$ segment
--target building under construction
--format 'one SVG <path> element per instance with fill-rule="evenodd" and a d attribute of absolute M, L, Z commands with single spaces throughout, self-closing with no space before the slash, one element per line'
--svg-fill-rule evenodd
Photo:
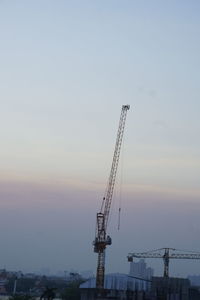
<path fill-rule="evenodd" d="M 110 274 L 105 276 L 104 287 L 104 295 L 102 295 L 101 299 L 137 300 L 195 300 L 200 299 L 200 289 L 192 287 L 189 280 L 184 278 L 176 278 L 152 277 L 151 280 L 142 280 L 138 278 L 134 278 L 124 274 L 119 274 Z M 80 285 L 81 293 L 81 300 L 93 300 L 98 299 L 98 291 L 96 287 L 95 277 Z"/>
<path fill-rule="evenodd" d="M 104 285 L 103 289 L 101 290 L 101 294 L 99 294 L 99 289 L 96 287 L 95 278 L 93 278 L 84 283 L 80 286 L 81 290 L 81 300 L 109 299 L 132 300 L 200 300 L 200 287 L 192 287 L 189 279 L 183 278 L 169 277 L 169 265 L 170 259 L 200 259 L 200 253 L 195 252 L 181 253 L 180 249 L 178 253 L 176 249 L 170 248 L 162 248 L 156 250 L 138 253 L 129 253 L 128 260 L 130 263 L 130 270 L 129 275 L 121 274 L 110 274 L 105 276 Z M 164 263 L 164 268 L 163 277 L 157 277 L 153 276 L 153 269 L 148 267 L 144 259 L 147 258 L 153 258 L 162 259 Z M 141 258 L 139 262 L 134 262 L 135 259 Z"/>
<path fill-rule="evenodd" d="M 129 253 L 127 257 L 128 261 L 129 262 L 133 262 L 133 259 L 136 258 L 147 258 L 162 259 L 164 263 L 164 270 L 163 277 L 168 278 L 169 276 L 169 263 L 171 259 L 181 259 L 186 260 L 184 259 L 195 260 L 199 260 L 200 258 L 200 253 L 198 252 L 190 251 L 186 251 L 189 253 L 185 253 L 181 252 L 184 250 L 179 250 L 172 248 L 162 248 L 158 249 L 144 252 L 136 253 L 137 252 L 131 253 Z"/>
<path fill-rule="evenodd" d="M 103 293 L 100 298 L 103 299 L 145 299 L 144 296 L 148 290 L 148 286 L 149 282 L 130 277 L 129 275 L 117 273 L 113 273 L 115 274 L 111 274 L 105 275 L 104 282 L 104 288 Z M 95 278 L 91 278 L 80 286 L 81 292 L 81 300 L 94 300 L 98 298 L 99 298 L 98 291 L 96 287 L 96 283 Z"/>
<path fill-rule="evenodd" d="M 130 253 L 128 256 L 128 261 L 132 262 L 134 257 L 139 258 L 159 258 L 163 259 L 164 265 L 164 273 L 163 277 L 152 277 L 140 278 L 135 276 L 120 274 L 115 274 L 105 275 L 105 253 L 107 246 L 112 245 L 112 239 L 107 233 L 108 222 L 109 218 L 116 177 L 124 131 L 127 112 L 131 107 L 128 105 L 123 105 L 122 107 L 115 146 L 110 173 L 106 189 L 102 202 L 100 211 L 96 215 L 96 225 L 95 238 L 93 242 L 94 252 L 97 253 L 97 268 L 96 277 L 89 280 L 81 285 L 81 300 L 108 299 L 113 299 L 152 300 L 194 300 L 194 294 L 191 299 L 191 292 L 190 283 L 188 279 L 174 278 L 169 278 L 169 263 L 170 259 L 200 259 L 200 253 L 170 253 L 176 249 L 166 248 L 140 253 Z"/>

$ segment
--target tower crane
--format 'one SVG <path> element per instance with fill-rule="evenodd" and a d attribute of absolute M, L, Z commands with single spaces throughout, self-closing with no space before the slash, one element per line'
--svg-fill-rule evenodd
<path fill-rule="evenodd" d="M 102 203 L 100 212 L 97 213 L 96 220 L 96 230 L 95 239 L 93 242 L 94 252 L 98 254 L 97 268 L 96 279 L 96 287 L 100 294 L 103 292 L 104 286 L 105 261 L 105 251 L 106 247 L 112 243 L 111 237 L 107 233 L 107 228 L 110 210 L 116 177 L 118 164 L 120 155 L 120 151 L 121 147 L 125 124 L 127 112 L 131 106 L 127 105 L 123 105 L 122 107 L 119 124 L 114 152 L 110 173 L 105 194 Z"/>
<path fill-rule="evenodd" d="M 177 251 L 177 249 L 171 248 L 163 248 L 155 250 L 139 253 L 129 253 L 127 257 L 129 262 L 133 262 L 133 258 L 162 258 L 164 263 L 164 277 L 167 278 L 169 277 L 169 260 L 172 259 L 200 259 L 200 253 L 198 252 L 188 251 L 191 253 L 171 253 L 171 251 Z"/>

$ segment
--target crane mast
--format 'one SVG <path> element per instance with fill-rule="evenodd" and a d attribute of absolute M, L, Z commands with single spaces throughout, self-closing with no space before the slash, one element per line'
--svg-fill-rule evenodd
<path fill-rule="evenodd" d="M 164 272 L 163 276 L 166 278 L 170 277 L 169 276 L 169 260 L 172 259 L 200 259 L 200 253 L 196 252 L 188 253 L 169 253 L 172 251 L 176 251 L 176 249 L 172 248 L 162 248 L 156 250 L 139 253 L 129 253 L 127 257 L 129 262 L 132 262 L 134 257 L 137 258 L 159 258 L 163 259 L 164 265 Z M 164 250 L 164 253 L 162 253 L 162 250 Z"/>
<path fill-rule="evenodd" d="M 131 106 L 127 105 L 123 105 L 122 107 L 119 124 L 114 152 L 110 173 L 106 190 L 102 203 L 100 212 L 96 215 L 96 230 L 95 239 L 93 243 L 94 247 L 94 251 L 98 254 L 97 268 L 96 279 L 96 286 L 97 290 L 101 293 L 103 291 L 104 287 L 105 260 L 105 250 L 107 245 L 111 245 L 112 241 L 109 235 L 107 235 L 107 228 L 110 210 L 116 177 L 118 164 L 119 160 L 121 147 L 123 136 L 126 118 L 127 112 Z"/>

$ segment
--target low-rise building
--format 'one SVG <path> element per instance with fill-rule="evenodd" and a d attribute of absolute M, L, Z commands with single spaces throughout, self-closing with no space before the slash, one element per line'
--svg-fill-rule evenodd
<path fill-rule="evenodd" d="M 138 300 L 140 300 L 144 299 L 143 295 L 148 288 L 148 282 L 133 278 L 125 274 L 117 273 L 113 273 L 115 274 L 109 274 L 105 276 L 104 289 L 106 298 L 115 299 L 134 299 L 134 293 Z M 92 300 L 96 299 L 96 293 L 97 295 L 96 286 L 96 278 L 92 278 L 80 285 L 81 293 L 81 300 Z"/>

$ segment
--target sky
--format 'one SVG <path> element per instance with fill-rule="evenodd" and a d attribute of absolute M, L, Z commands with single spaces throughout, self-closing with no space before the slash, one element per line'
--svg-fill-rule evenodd
<path fill-rule="evenodd" d="M 199 138 L 200 124 L 199 118 L 200 22 L 199 14 L 200 4 L 199 0 L 139 1 L 102 0 L 98 1 L 70 1 L 58 0 L 10 1 L 0 0 L 0 141 L 0 238 L 1 242 L 0 267 L 12 270 L 35 271 L 47 268 L 52 272 L 59 270 L 96 270 L 97 257 L 92 248 L 95 231 L 95 219 L 103 197 L 109 174 L 122 104 L 130 104 L 128 113 L 121 156 L 108 231 L 113 239 L 113 245 L 106 250 L 106 272 L 129 272 L 129 266 L 126 257 L 129 252 L 140 252 L 165 247 L 194 251 L 200 251 L 199 235 L 200 231 L 200 142 Z M 184 277 L 188 274 L 199 274 L 200 261 L 173 261 L 170 266 L 171 275 Z M 162 261 L 147 261 L 161 275 L 163 270 Z M 121 204 L 121 230 L 117 231 L 118 210 Z"/>

